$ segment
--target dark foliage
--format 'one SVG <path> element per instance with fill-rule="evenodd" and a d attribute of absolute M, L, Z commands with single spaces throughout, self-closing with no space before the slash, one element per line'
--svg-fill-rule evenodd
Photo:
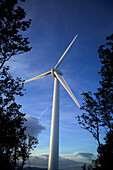
<path fill-rule="evenodd" d="M 12 56 L 25 52 L 27 52 L 31 50 L 31 47 L 29 47 L 29 43 L 28 38 L 23 38 L 22 33 L 22 32 L 26 31 L 29 27 L 31 22 L 31 18 L 27 21 L 25 20 L 26 14 L 24 10 L 16 4 L 19 2 L 16 0 L 1 0 L 0 3 L 0 57 L 0 68 L 2 68 L 5 62 L 9 60 Z M 26 0 L 22 0 L 20 1 L 24 1 Z"/>
<path fill-rule="evenodd" d="M 95 95 L 97 99 L 99 104 L 99 108 L 101 117 L 101 121 L 103 122 L 103 126 L 108 128 L 108 131 L 113 129 L 113 96 L 113 33 L 112 35 L 106 38 L 107 42 L 106 45 L 104 45 L 100 46 L 98 51 L 101 64 L 101 68 L 99 74 L 101 75 L 101 79 L 100 83 L 101 87 L 99 88 L 98 89 L 97 93 L 95 93 Z"/>
<path fill-rule="evenodd" d="M 25 116 L 26 115 L 20 112 L 21 105 L 16 103 L 15 96 L 20 95 L 18 96 L 23 96 L 22 89 L 23 89 L 22 85 L 19 84 L 20 80 L 18 77 L 15 81 L 12 77 L 8 72 L 9 68 L 7 67 L 3 67 L 0 72 L 0 168 L 3 169 L 13 169 L 17 168 L 20 169 L 24 167 L 25 161 L 29 158 L 30 152 L 35 146 L 38 143 L 37 139 L 31 136 L 27 136 L 25 133 L 26 127 L 24 127 L 24 122 L 26 121 Z"/>
<path fill-rule="evenodd" d="M 25 120 L 26 122 L 25 115 L 25 114 L 20 112 L 21 105 L 16 103 L 16 96 L 23 96 L 23 85 L 20 85 L 19 83 L 21 79 L 19 78 L 13 79 L 9 72 L 9 68 L 8 66 L 4 66 L 5 62 L 9 60 L 12 56 L 26 52 L 30 51 L 32 47 L 29 47 L 29 43 L 28 38 L 24 38 L 22 34 L 22 32 L 26 31 L 29 27 L 31 22 L 30 18 L 27 22 L 25 19 L 26 15 L 25 10 L 18 6 L 18 1 L 16 0 L 1 0 L 0 3 L 0 169 L 6 169 L 10 170 L 17 169 L 23 169 L 25 162 L 29 157 L 30 153 L 31 155 L 31 150 L 33 150 L 38 142 L 38 140 L 32 136 L 26 135 L 25 130 L 26 132 L 26 128 L 24 125 Z M 24 2 L 26 0 L 20 0 Z"/>
<path fill-rule="evenodd" d="M 113 34 L 111 36 L 106 37 L 107 43 L 104 45 L 100 46 L 98 51 L 101 64 L 101 68 L 99 72 L 99 73 L 101 77 L 100 86 L 101 87 L 97 88 L 97 92 L 93 94 L 90 92 L 85 92 L 81 95 L 83 95 L 84 102 L 81 108 L 84 112 L 82 115 L 77 117 L 78 119 L 78 123 L 82 125 L 83 128 L 89 131 L 98 142 L 98 158 L 95 162 L 95 168 L 98 169 L 110 169 L 107 167 L 113 168 L 113 161 L 112 163 L 113 155 Z M 102 127 L 105 131 L 105 136 L 107 136 L 103 139 L 105 140 L 105 144 L 102 144 L 99 137 L 102 129 Z"/>
<path fill-rule="evenodd" d="M 105 144 L 101 144 L 99 148 L 98 146 L 98 157 L 96 161 L 95 162 L 95 168 L 93 169 L 98 169 L 102 170 L 111 169 L 113 168 L 113 131 L 112 131 L 108 133 L 105 138 Z"/>
<path fill-rule="evenodd" d="M 88 93 L 84 92 L 85 93 L 82 93 L 84 101 L 85 101 L 81 107 L 80 109 L 83 110 L 87 111 L 85 112 L 80 116 L 76 117 L 78 118 L 78 123 L 82 125 L 83 128 L 88 130 L 98 142 L 99 145 L 100 143 L 99 137 L 100 131 L 100 127 L 102 123 L 100 119 L 100 118 L 99 114 L 100 116 L 99 106 L 97 100 L 92 97 L 92 93 L 89 91 Z"/>

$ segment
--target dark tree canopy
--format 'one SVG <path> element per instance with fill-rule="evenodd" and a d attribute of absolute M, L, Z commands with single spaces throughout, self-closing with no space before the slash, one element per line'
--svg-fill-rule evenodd
<path fill-rule="evenodd" d="M 105 45 L 100 46 L 98 51 L 101 64 L 101 68 L 99 72 L 99 73 L 101 77 L 101 81 L 99 82 L 100 86 L 101 87 L 97 88 L 97 92 L 92 94 L 89 90 L 89 92 L 85 92 L 81 95 L 83 95 L 84 102 L 82 106 L 81 105 L 81 110 L 83 110 L 83 114 L 82 115 L 77 117 L 78 119 L 78 123 L 82 125 L 83 128 L 89 131 L 98 142 L 98 158 L 95 163 L 97 169 L 106 169 L 106 167 L 110 167 L 113 168 L 112 158 L 113 158 L 113 109 L 113 33 L 111 36 L 107 36 L 106 41 L 107 41 Z M 99 137 L 102 129 L 104 129 L 105 133 L 105 139 L 104 137 L 105 144 L 102 144 Z"/>
<path fill-rule="evenodd" d="M 26 32 L 29 27 L 31 22 L 30 18 L 27 22 L 25 19 L 26 15 L 25 10 L 18 6 L 18 1 L 16 0 L 1 0 L 0 3 L 0 170 L 5 169 L 9 170 L 18 169 L 23 169 L 26 160 L 28 159 L 31 152 L 36 146 L 37 143 L 38 145 L 38 140 L 32 136 L 28 135 L 26 135 L 26 128 L 24 124 L 26 120 L 25 118 L 25 114 L 20 111 L 21 105 L 16 102 L 16 96 L 23 96 L 23 85 L 18 83 L 22 80 L 21 79 L 17 77 L 15 80 L 9 72 L 9 67 L 5 66 L 5 62 L 9 60 L 12 56 L 26 52 L 30 51 L 32 47 L 29 47 L 29 43 L 28 38 L 24 38 L 22 34 L 25 30 Z M 26 0 L 20 0 L 24 2 Z"/>
<path fill-rule="evenodd" d="M 112 131 L 108 133 L 107 134 L 105 138 L 105 144 L 101 144 L 97 151 L 98 151 L 98 156 L 96 161 L 95 162 L 95 169 L 98 169 L 96 168 L 101 169 L 99 170 L 113 169 L 113 131 Z M 97 167 L 99 166 L 97 165 L 101 165 L 100 168 Z"/>
<path fill-rule="evenodd" d="M 95 95 L 98 101 L 99 105 L 100 112 L 101 118 L 102 123 L 103 121 L 103 126 L 107 126 L 108 129 L 113 129 L 113 96 L 113 33 L 112 35 L 106 38 L 107 42 L 106 45 L 104 45 L 100 46 L 98 52 L 99 52 L 99 56 L 101 64 L 101 68 L 99 73 L 101 76 L 100 87 Z"/>
<path fill-rule="evenodd" d="M 26 115 L 20 112 L 21 105 L 16 103 L 16 99 L 14 98 L 18 95 L 23 97 L 23 91 L 22 93 L 23 87 L 19 84 L 20 80 L 18 77 L 15 81 L 12 77 L 8 72 L 9 68 L 10 67 L 3 67 L 0 72 L 0 168 L 3 169 L 16 169 L 16 168 L 20 169 L 24 167 L 25 162 L 29 157 L 30 153 L 38 142 L 37 139 L 32 136 L 27 136 L 25 132 L 26 131 L 26 127 L 24 125 L 25 120 L 26 121 L 25 116 Z"/>
<path fill-rule="evenodd" d="M 85 101 L 81 107 L 80 109 L 85 111 L 87 112 L 85 112 L 80 116 L 76 117 L 78 118 L 78 123 L 82 125 L 83 128 L 88 130 L 98 142 L 99 145 L 100 143 L 99 135 L 100 133 L 100 127 L 102 124 L 101 119 L 99 115 L 100 115 L 99 106 L 97 100 L 93 98 L 92 94 L 89 90 L 88 94 L 87 92 L 82 93 L 84 101 Z"/>
<path fill-rule="evenodd" d="M 29 27 L 31 22 L 31 18 L 27 21 L 25 20 L 26 14 L 23 8 L 19 7 L 17 3 L 19 2 L 16 0 L 1 0 L 0 3 L 0 65 L 1 63 L 0 68 L 2 68 L 2 67 L 6 61 L 7 61 L 13 56 L 22 53 L 27 52 L 31 50 L 31 47 L 29 47 L 29 43 L 28 38 L 24 38 L 22 34 L 22 32 L 26 31 Z M 24 1 L 26 0 L 22 0 L 20 1 Z"/>

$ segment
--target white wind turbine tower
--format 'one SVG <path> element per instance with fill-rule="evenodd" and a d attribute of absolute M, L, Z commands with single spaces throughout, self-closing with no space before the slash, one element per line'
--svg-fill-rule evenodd
<path fill-rule="evenodd" d="M 61 57 L 56 65 L 52 70 L 42 74 L 35 77 L 22 82 L 23 83 L 38 79 L 42 78 L 50 74 L 52 74 L 52 75 L 54 79 L 54 88 L 53 101 L 52 116 L 51 127 L 50 144 L 49 158 L 48 165 L 48 170 L 58 170 L 59 160 L 59 82 L 61 83 L 66 90 L 77 105 L 79 108 L 80 106 L 77 100 L 70 89 L 63 77 L 62 74 L 62 72 L 58 70 L 58 67 L 66 54 L 77 37 L 79 35 L 76 35 L 70 44 Z"/>

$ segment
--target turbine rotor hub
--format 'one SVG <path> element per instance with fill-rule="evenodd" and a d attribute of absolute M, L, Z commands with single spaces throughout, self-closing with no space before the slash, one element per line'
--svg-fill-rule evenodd
<path fill-rule="evenodd" d="M 54 79 L 56 76 L 54 73 L 55 70 L 58 74 L 62 75 L 62 72 L 55 68 L 54 67 L 51 71 L 51 73 Z"/>
<path fill-rule="evenodd" d="M 53 70 L 52 68 L 51 73 L 54 79 L 56 77 L 54 73 L 54 68 Z"/>

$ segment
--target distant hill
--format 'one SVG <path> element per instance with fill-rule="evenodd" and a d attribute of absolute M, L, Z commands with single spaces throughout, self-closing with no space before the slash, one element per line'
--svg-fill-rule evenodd
<path fill-rule="evenodd" d="M 24 168 L 24 170 L 47 170 L 47 168 L 38 168 L 34 167 L 30 167 L 28 168 Z"/>

